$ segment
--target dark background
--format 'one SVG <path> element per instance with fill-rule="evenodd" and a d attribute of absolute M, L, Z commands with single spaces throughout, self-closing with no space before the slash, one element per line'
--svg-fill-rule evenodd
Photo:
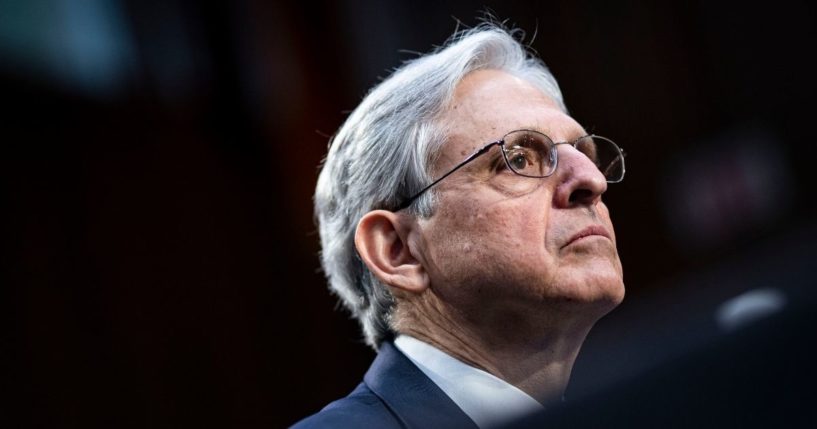
<path fill-rule="evenodd" d="M 374 355 L 361 341 L 358 329 L 327 291 L 318 263 L 319 242 L 312 219 L 311 196 L 328 139 L 369 88 L 400 63 L 443 42 L 460 21 L 473 26 L 487 4 L 498 17 L 520 27 L 559 80 L 572 115 L 593 132 L 613 138 L 627 150 L 628 178 L 605 195 L 615 222 L 628 293 L 625 303 L 597 325 L 577 363 L 568 396 L 580 397 L 727 336 L 721 303 L 748 290 L 762 290 L 766 309 L 811 304 L 816 244 L 814 179 L 815 19 L 814 5 L 804 1 L 748 2 L 549 1 L 312 1 L 22 1 L 0 0 L 0 190 L 2 197 L 2 285 L 8 333 L 2 338 L 5 394 L 15 399 L 2 405 L 0 424 L 18 420 L 40 427 L 153 426 L 283 427 L 353 389 Z"/>

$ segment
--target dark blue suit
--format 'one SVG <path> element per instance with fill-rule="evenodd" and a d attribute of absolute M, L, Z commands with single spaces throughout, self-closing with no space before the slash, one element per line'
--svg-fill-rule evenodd
<path fill-rule="evenodd" d="M 362 428 L 366 429 L 387 428 L 476 428 L 475 423 L 435 384 L 400 351 L 390 342 L 384 342 L 380 348 L 379 353 L 364 377 L 364 381 L 346 397 L 331 403 L 318 413 L 295 424 L 294 429 L 329 428 Z"/>

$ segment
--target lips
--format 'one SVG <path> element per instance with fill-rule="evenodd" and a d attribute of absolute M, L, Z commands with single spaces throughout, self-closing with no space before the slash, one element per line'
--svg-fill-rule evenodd
<path fill-rule="evenodd" d="M 606 238 L 612 240 L 612 239 L 608 231 L 603 226 L 597 225 L 592 225 L 585 228 L 580 231 L 572 236 L 566 243 L 563 247 L 565 247 L 583 238 L 591 236 L 601 236 Z"/>

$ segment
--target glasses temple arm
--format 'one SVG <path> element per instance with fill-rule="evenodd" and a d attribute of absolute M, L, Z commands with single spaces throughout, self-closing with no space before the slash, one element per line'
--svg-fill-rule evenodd
<path fill-rule="evenodd" d="M 492 142 L 486 145 L 472 154 L 448 172 L 431 183 L 415 194 L 410 198 L 404 201 L 396 210 L 397 211 L 404 209 L 411 205 L 416 199 L 429 189 L 467 164 L 488 151 L 493 146 L 503 144 L 502 140 Z"/>

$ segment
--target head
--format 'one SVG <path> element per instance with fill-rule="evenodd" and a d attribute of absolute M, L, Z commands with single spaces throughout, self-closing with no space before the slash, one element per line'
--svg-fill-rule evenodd
<path fill-rule="evenodd" d="M 601 197 L 606 189 L 605 179 L 589 159 L 568 145 L 558 146 L 559 166 L 553 176 L 543 179 L 497 180 L 495 161 L 500 149 L 496 147 L 423 194 L 405 209 L 396 210 L 399 205 L 481 146 L 516 128 L 536 128 L 557 141 L 569 141 L 587 133 L 567 114 L 558 85 L 543 63 L 531 55 L 508 31 L 488 24 L 459 33 L 437 51 L 404 64 L 366 96 L 334 137 L 318 181 L 315 198 L 316 214 L 322 241 L 322 262 L 331 287 L 362 325 L 367 342 L 375 348 L 413 313 L 395 309 L 419 305 L 430 294 L 449 311 L 458 311 L 467 319 L 477 314 L 508 315 L 541 317 L 541 304 L 553 310 L 547 317 L 561 317 L 582 306 L 602 315 L 622 299 L 623 290 L 612 225 Z"/>

